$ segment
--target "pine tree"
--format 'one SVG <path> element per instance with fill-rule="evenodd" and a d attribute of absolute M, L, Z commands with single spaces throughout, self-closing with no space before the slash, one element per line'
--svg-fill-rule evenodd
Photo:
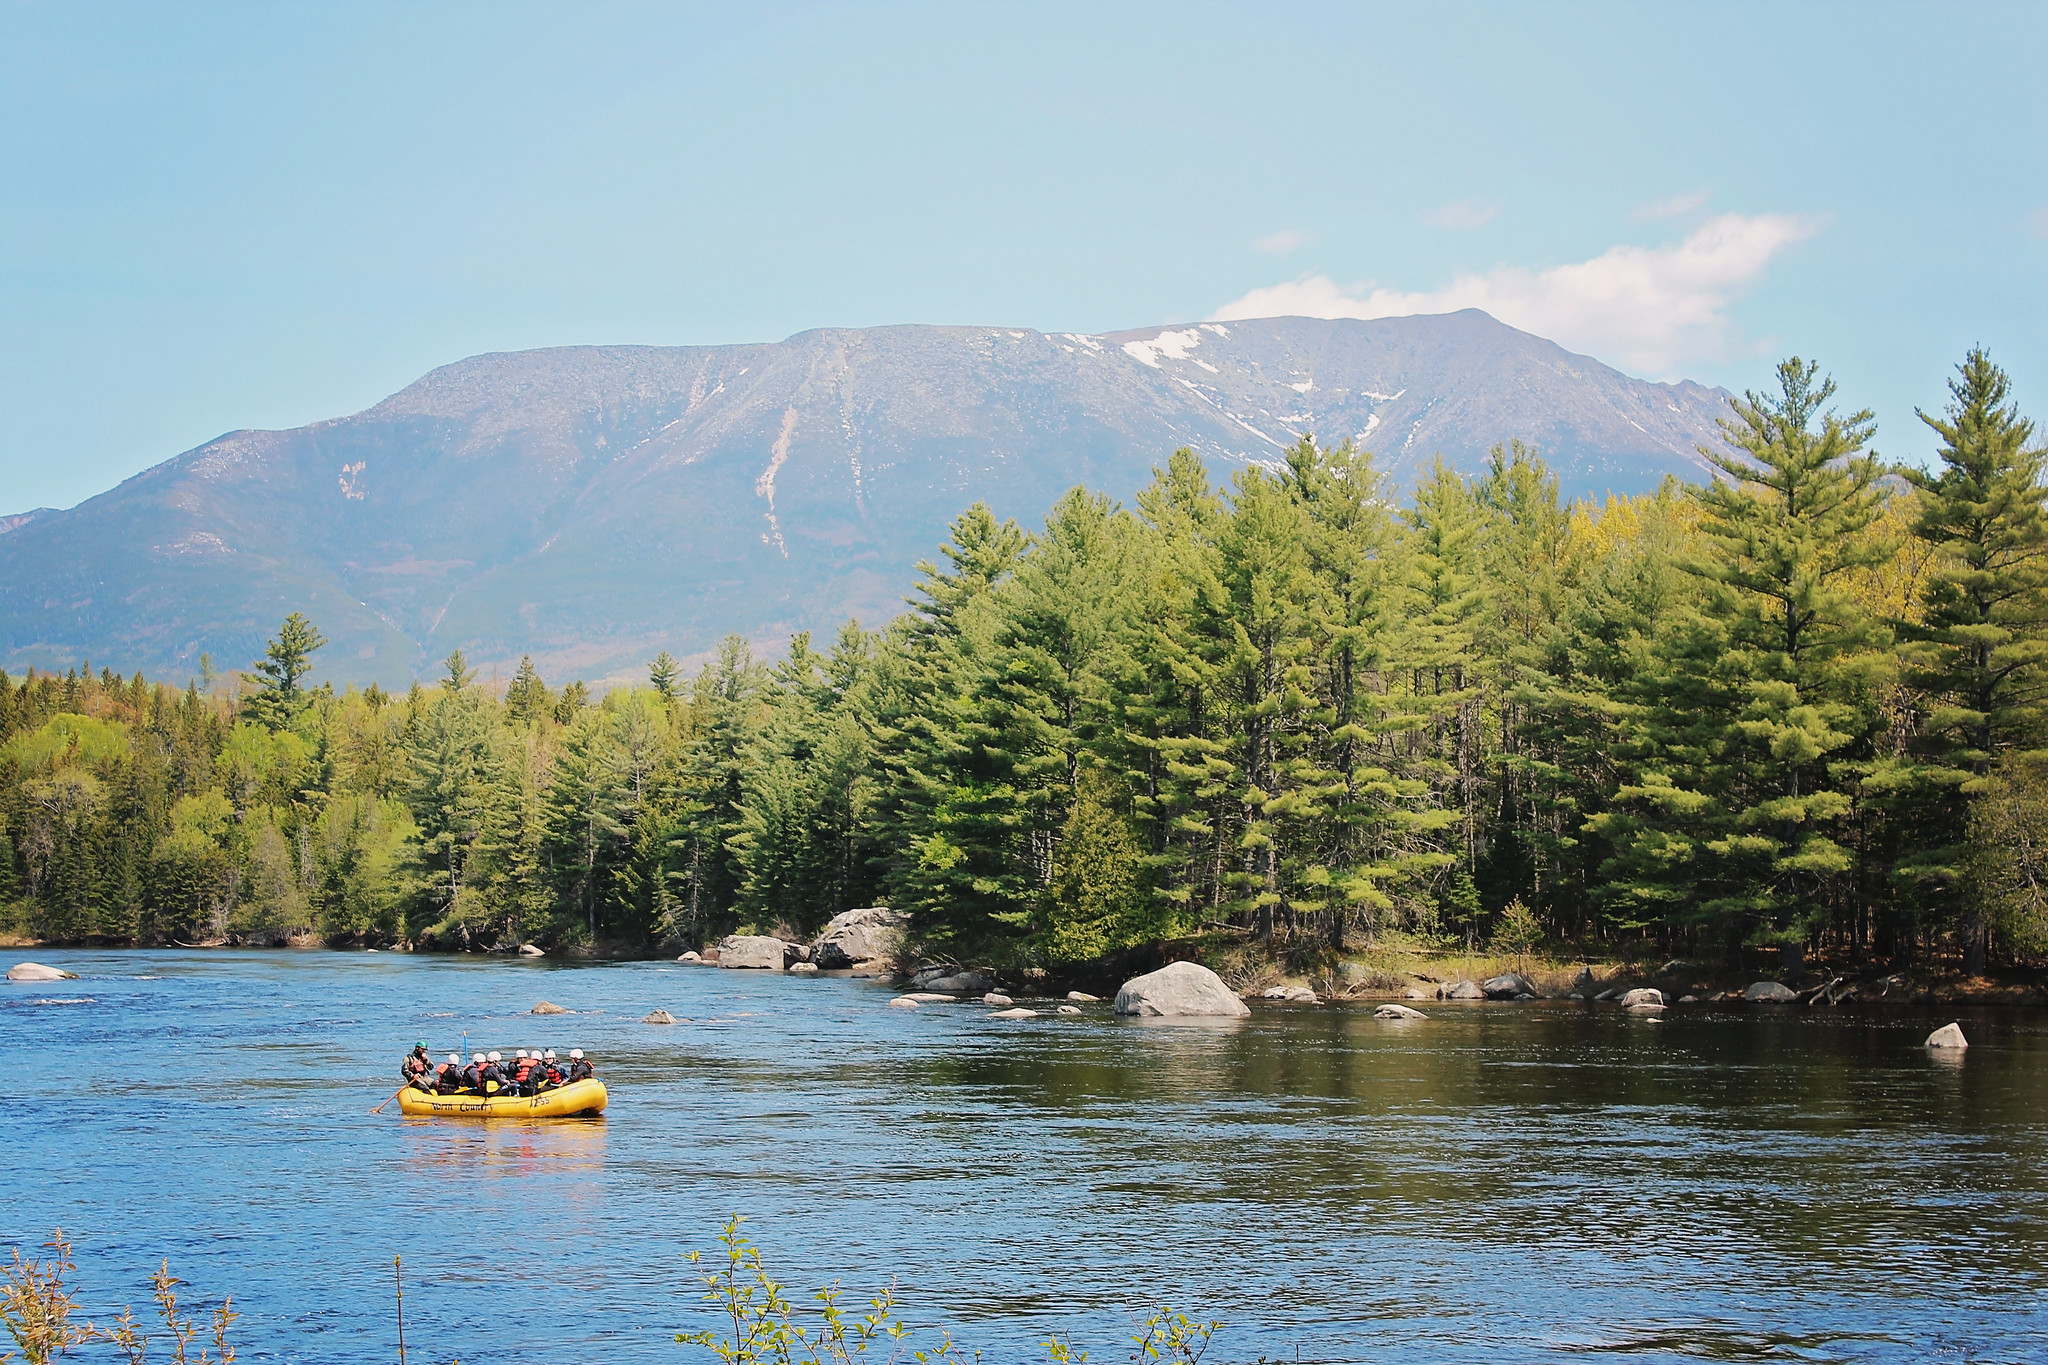
<path fill-rule="evenodd" d="M 1703 554 L 1687 568 L 1712 588 L 1700 626 L 1678 638 L 1637 781 L 1620 789 L 1620 799 L 1652 814 L 1638 829 L 1610 820 L 1606 832 L 1634 846 L 1618 853 L 1620 873 L 1689 863 L 1694 911 L 1754 943 L 1778 945 L 1794 969 L 1830 895 L 1849 880 L 1854 858 L 1837 836 L 1854 808 L 1853 778 L 1841 763 L 1873 728 L 1872 687 L 1883 664 L 1884 632 L 1847 590 L 1851 575 L 1878 562 L 1884 552 L 1868 533 L 1884 510 L 1886 469 L 1864 450 L 1874 426 L 1867 410 L 1843 417 L 1827 406 L 1837 390 L 1815 365 L 1795 357 L 1778 366 L 1779 393 L 1747 395 L 1721 423 L 1728 449 L 1701 449 L 1721 477 L 1697 491 Z"/>
<path fill-rule="evenodd" d="M 665 703 L 676 701 L 679 691 L 680 668 L 676 661 L 666 650 L 661 650 L 650 664 L 650 683 Z"/>
<path fill-rule="evenodd" d="M 505 702 L 510 716 L 517 724 L 532 727 L 551 712 L 553 699 L 549 690 L 539 676 L 530 655 L 524 655 L 505 696 Z"/>
<path fill-rule="evenodd" d="M 1941 550 L 1925 580 L 1922 620 L 1905 628 L 1903 681 L 1927 699 L 1927 715 L 1907 763 L 1905 812 L 1916 847 L 1896 863 L 1913 899 L 1953 913 L 1966 852 L 1971 800 L 1986 790 L 1999 759 L 2036 749 L 2045 741 L 2043 700 L 2048 696 L 2048 452 L 2031 444 L 2034 428 L 2011 401 L 2009 379 L 1981 348 L 1969 351 L 1949 385 L 1951 400 L 1943 416 L 1917 415 L 1941 437 L 1939 472 L 1903 471 L 1921 495 L 1913 534 Z M 1986 920 L 1967 912 L 1961 925 L 1967 969 L 1982 971 Z"/>
<path fill-rule="evenodd" d="M 304 709 L 308 700 L 304 682 L 311 669 L 311 655 L 328 642 L 300 612 L 293 612 L 284 620 L 277 635 L 270 640 L 264 657 L 252 665 L 254 672 L 242 676 L 257 689 L 243 701 L 244 715 L 274 731 L 288 727 Z"/>

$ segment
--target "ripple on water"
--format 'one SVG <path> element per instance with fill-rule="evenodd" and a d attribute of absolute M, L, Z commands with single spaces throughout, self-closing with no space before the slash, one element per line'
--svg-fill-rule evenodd
<path fill-rule="evenodd" d="M 1974 1046 L 1952 1069 L 1928 1061 L 1923 1017 L 1674 1015 L 1648 1030 L 1606 1011 L 1479 1005 L 1395 1034 L 1359 1010 L 1261 1011 L 1240 1028 L 1142 1028 L 1095 1013 L 1052 1028 L 999 1029 L 970 1009 L 889 1012 L 887 983 L 790 980 L 629 964 L 523 966 L 420 957 L 220 951 L 79 954 L 96 971 L 91 1011 L 16 1009 L 5 1017 L 8 1048 L 46 1063 L 16 1072 L 7 1091 L 8 1199 L 0 1233 L 31 1245 L 59 1223 L 76 1238 L 89 1303 L 129 1303 L 163 1255 L 199 1301 L 235 1294 L 246 1358 L 345 1363 L 390 1354 L 391 1256 L 404 1255 L 409 1346 L 477 1365 L 534 1359 L 527 1316 L 495 1305 L 539 1304 L 550 1320 L 548 1359 L 678 1362 L 673 1332 L 707 1325 L 684 1258 L 736 1211 L 791 1289 L 841 1280 L 853 1298 L 897 1281 L 914 1319 L 954 1324 L 992 1359 L 1035 1358 L 1053 1330 L 1109 1359 L 1128 1330 L 1131 1306 L 1160 1301 L 1226 1321 L 1217 1359 L 1541 1361 L 1582 1353 L 1635 1361 L 2027 1359 L 2048 1355 L 2048 1035 L 2038 1014 L 1963 1014 Z M 604 1119 L 558 1124 L 464 1124 L 367 1113 L 390 1093 L 399 1055 L 421 1036 L 436 1050 L 590 1049 L 613 1091 Z M 637 1021 L 658 1006 L 682 1021 L 657 1031 Z M 539 993 L 576 1013 L 527 1015 Z"/>

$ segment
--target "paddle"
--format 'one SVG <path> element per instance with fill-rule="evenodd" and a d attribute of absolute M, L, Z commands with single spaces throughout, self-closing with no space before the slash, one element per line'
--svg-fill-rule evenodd
<path fill-rule="evenodd" d="M 402 1093 L 407 1089 L 412 1087 L 412 1081 L 408 1080 L 380 1105 L 368 1112 L 373 1115 L 378 1114 Z"/>

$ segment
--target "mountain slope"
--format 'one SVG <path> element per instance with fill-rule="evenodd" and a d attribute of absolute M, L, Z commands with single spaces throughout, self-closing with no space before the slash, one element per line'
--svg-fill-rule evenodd
<path fill-rule="evenodd" d="M 94 662 L 184 674 L 208 650 L 222 668 L 241 665 L 288 610 L 305 610 L 334 641 L 320 661 L 333 677 L 403 684 L 455 647 L 501 675 L 530 650 L 548 678 L 625 676 L 661 647 L 689 657 L 731 630 L 770 642 L 796 629 L 829 630 L 850 614 L 876 624 L 898 610 L 916 559 L 929 556 L 951 517 L 976 497 L 1030 525 L 1075 482 L 1128 498 L 1176 446 L 1193 446 L 1217 471 L 1274 458 L 1303 431 L 1372 448 L 1399 486 L 1436 455 L 1472 470 L 1493 443 L 1516 436 L 1539 445 L 1571 493 L 1646 489 L 1668 473 L 1696 476 L 1726 395 L 1691 384 L 1648 384 L 1471 312 L 1368 322 L 1278 319 L 1084 336 L 1017 329 L 909 326 L 805 332 L 779 344 L 679 348 L 583 347 L 480 356 L 441 368 L 366 412 L 289 431 L 238 431 L 161 464 L 72 510 L 25 518 L 0 535 L 0 661 L 10 668 Z"/>

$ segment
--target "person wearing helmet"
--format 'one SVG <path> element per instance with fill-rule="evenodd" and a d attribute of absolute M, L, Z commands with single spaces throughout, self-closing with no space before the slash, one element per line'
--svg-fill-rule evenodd
<path fill-rule="evenodd" d="M 455 1094 L 462 1087 L 462 1059 L 459 1053 L 450 1053 L 445 1063 L 436 1068 L 434 1076 L 434 1086 L 436 1093 L 443 1095 Z"/>
<path fill-rule="evenodd" d="M 537 1093 L 535 1077 L 539 1062 L 538 1053 L 530 1054 L 524 1049 L 517 1051 L 511 1068 L 510 1079 L 515 1092 L 522 1097 L 530 1097 Z"/>
<path fill-rule="evenodd" d="M 415 1043 L 414 1049 L 403 1059 L 401 1069 L 401 1079 L 410 1084 L 418 1085 L 432 1070 L 432 1061 L 428 1055 L 426 1043 L 422 1040 Z"/>
<path fill-rule="evenodd" d="M 460 1079 L 464 1089 L 481 1093 L 483 1088 L 482 1072 L 487 1064 L 487 1059 L 484 1053 L 479 1052 L 472 1055 L 469 1065 L 462 1069 Z"/>
<path fill-rule="evenodd" d="M 505 1090 L 509 1083 L 509 1076 L 503 1064 L 502 1055 L 495 1050 L 487 1054 L 487 1062 L 480 1074 L 482 1092 L 488 1097 L 496 1095 Z"/>
<path fill-rule="evenodd" d="M 567 1080 L 571 1082 L 594 1078 L 594 1068 L 581 1049 L 572 1049 L 570 1053 L 570 1063 Z"/>
<path fill-rule="evenodd" d="M 548 1049 L 542 1059 L 541 1083 L 543 1088 L 557 1087 L 563 1084 L 564 1078 L 554 1050 Z"/>

